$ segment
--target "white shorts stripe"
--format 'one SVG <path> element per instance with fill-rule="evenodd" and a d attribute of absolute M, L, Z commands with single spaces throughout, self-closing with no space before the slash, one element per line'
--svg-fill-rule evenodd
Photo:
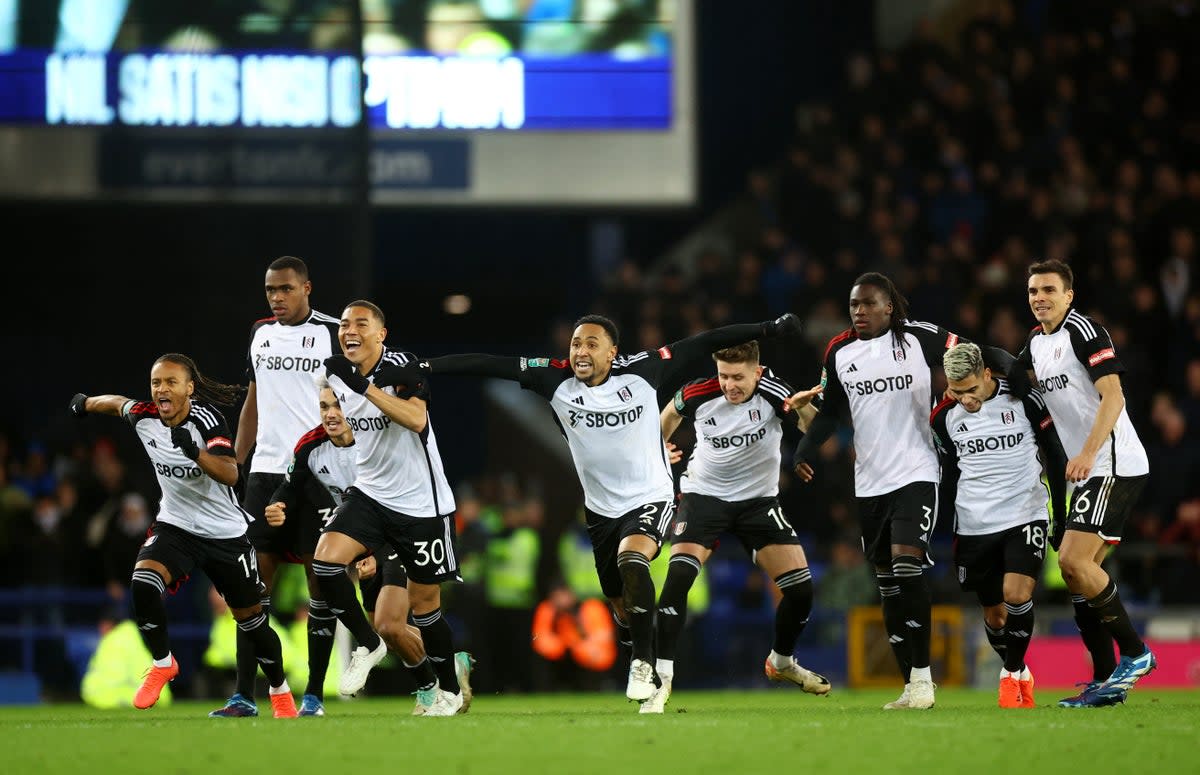
<path fill-rule="evenodd" d="M 1111 476 L 1107 476 L 1102 483 L 1097 496 L 1097 502 L 1094 508 L 1091 523 L 1098 526 L 1103 525 L 1104 518 L 1107 508 L 1111 491 L 1115 482 L 1115 477 Z"/>
<path fill-rule="evenodd" d="M 444 538 L 446 557 L 446 567 L 447 571 L 457 571 L 458 568 L 453 547 L 451 519 L 453 519 L 453 515 L 443 516 L 444 532 Z"/>
<path fill-rule="evenodd" d="M 674 512 L 674 505 L 671 501 L 664 502 L 663 512 L 657 527 L 660 536 L 665 536 L 669 528 Z"/>

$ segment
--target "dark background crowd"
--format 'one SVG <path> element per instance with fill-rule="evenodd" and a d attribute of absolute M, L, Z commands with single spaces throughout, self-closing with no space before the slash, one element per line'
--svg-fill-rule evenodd
<path fill-rule="evenodd" d="M 726 45 L 749 69 L 778 66 L 779 80 L 742 95 L 726 66 L 701 57 L 701 114 L 720 113 L 703 123 L 701 203 L 690 213 L 431 212 L 378 214 L 374 226 L 378 253 L 372 294 L 390 315 L 391 344 L 431 355 L 465 350 L 562 356 L 573 317 L 592 310 L 610 315 L 620 327 L 624 353 L 657 346 L 713 326 L 797 313 L 806 321 L 803 341 L 766 345 L 763 360 L 797 389 L 817 383 L 825 343 L 848 325 L 846 303 L 853 278 L 867 270 L 887 273 L 908 297 L 913 317 L 1017 353 L 1034 323 L 1025 300 L 1025 268 L 1036 259 L 1062 258 L 1076 271 L 1076 307 L 1107 326 L 1126 369 L 1123 382 L 1129 413 L 1150 455 L 1151 481 L 1109 567 L 1132 605 L 1200 604 L 1200 290 L 1196 283 L 1200 206 L 1200 59 L 1200 10 L 1194 2 L 1004 2 L 961 3 L 921 21 L 898 47 L 875 45 L 870 2 L 813 3 L 805 10 L 774 10 L 799 27 L 780 33 L 770 19 L 736 19 L 780 49 L 771 53 Z M 143 393 L 151 359 L 167 349 L 189 352 L 215 377 L 238 380 L 249 321 L 266 313 L 259 289 L 265 263 L 284 252 L 304 256 L 313 271 L 315 308 L 336 314 L 352 285 L 338 269 L 335 233 L 347 223 L 341 213 L 312 210 L 301 217 L 270 209 L 46 206 L 15 202 L 5 217 L 17 233 L 38 234 L 41 247 L 12 278 L 6 297 L 19 287 L 0 437 L 0 588 L 100 588 L 118 609 L 157 497 L 153 477 L 131 436 L 115 422 L 68 423 L 65 404 L 74 391 Z M 459 495 L 461 552 L 474 575 L 449 605 L 473 650 L 492 651 L 490 685 L 499 691 L 555 688 L 526 645 L 535 605 L 573 575 L 568 545 L 578 522 L 578 488 L 569 476 L 520 470 L 491 434 L 504 426 L 475 383 L 440 381 L 431 409 Z M 814 564 L 818 605 L 814 642 L 840 647 L 843 632 L 820 617 L 875 600 L 873 583 L 857 549 L 850 432 L 827 442 L 812 485 L 781 471 L 781 499 Z M 736 549 L 720 548 L 710 568 L 709 614 L 769 631 L 772 592 Z M 620 255 L 585 260 L 597 222 L 621 235 Z M 705 5 L 699 16 L 699 50 L 735 15 Z M 451 319 L 437 309 L 450 288 L 473 294 L 472 315 Z M 727 110 L 761 96 L 758 122 L 737 136 Z M 488 593 L 490 567 L 523 568 L 531 583 L 514 593 L 510 573 Z M 935 577 L 935 602 L 970 602 L 944 573 Z M 1061 602 L 1063 590 L 1051 573 L 1038 595 Z M 12 641 L 0 641 L 0 666 L 19 661 Z M 948 526 L 939 526 L 942 556 L 947 557 Z M 23 615 L 0 607 L 6 625 Z"/>

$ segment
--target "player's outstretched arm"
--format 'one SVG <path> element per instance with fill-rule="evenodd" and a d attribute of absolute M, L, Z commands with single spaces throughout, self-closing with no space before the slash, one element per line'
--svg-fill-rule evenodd
<path fill-rule="evenodd" d="M 133 399 L 124 396 L 109 394 L 97 396 L 88 396 L 82 393 L 78 393 L 72 399 L 69 405 L 69 411 L 77 417 L 83 417 L 90 413 L 114 416 L 120 416 L 122 408 Z"/>
<path fill-rule="evenodd" d="M 495 378 L 518 381 L 522 378 L 521 357 L 471 353 L 440 356 L 419 361 L 419 369 L 435 374 L 441 374 Z"/>
<path fill-rule="evenodd" d="M 665 360 L 656 386 L 671 385 L 699 362 L 707 360 L 713 352 L 752 341 L 779 336 L 795 336 L 802 332 L 802 324 L 798 317 L 790 312 L 778 318 L 757 323 L 734 324 L 709 330 L 670 344 L 659 350 Z"/>
<path fill-rule="evenodd" d="M 759 339 L 772 338 L 778 336 L 792 336 L 799 335 L 803 329 L 802 323 L 797 316 L 791 313 L 787 313 L 773 320 L 747 324 L 733 324 L 708 330 L 682 340 L 670 345 L 672 351 L 687 354 L 695 352 L 706 355 L 718 350 Z"/>
<path fill-rule="evenodd" d="M 818 411 L 812 402 L 823 390 L 823 386 L 817 385 L 809 389 L 796 392 L 784 401 L 784 408 L 789 411 L 794 411 L 797 415 L 797 428 L 801 431 L 807 433 L 811 427 L 812 421 L 816 418 Z"/>

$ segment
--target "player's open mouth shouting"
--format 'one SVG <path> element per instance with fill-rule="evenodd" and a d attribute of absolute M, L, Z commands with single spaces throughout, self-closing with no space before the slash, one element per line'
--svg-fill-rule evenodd
<path fill-rule="evenodd" d="M 165 421 L 170 421 L 184 405 L 187 395 L 180 395 L 179 386 L 173 384 L 173 380 L 165 380 L 152 385 L 153 395 L 155 404 L 158 408 L 160 417 Z"/>
<path fill-rule="evenodd" d="M 336 412 L 331 411 L 323 414 L 322 419 L 322 423 L 326 431 L 330 437 L 338 437 L 345 429 L 345 425 L 343 416 L 340 411 Z"/>

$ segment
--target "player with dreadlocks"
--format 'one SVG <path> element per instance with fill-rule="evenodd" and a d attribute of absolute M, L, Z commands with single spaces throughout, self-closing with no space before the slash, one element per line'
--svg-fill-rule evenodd
<path fill-rule="evenodd" d="M 245 534 L 252 517 L 238 505 L 232 489 L 239 477 L 229 428 L 215 405 L 233 406 L 243 389 L 206 378 L 188 356 L 168 352 L 153 363 L 150 378 L 151 401 L 138 401 L 119 395 L 75 395 L 68 406 L 77 418 L 94 413 L 123 417 L 133 426 L 153 465 L 162 493 L 157 517 L 137 557 L 130 586 L 136 624 L 154 661 L 132 703 L 142 710 L 155 705 L 165 684 L 179 675 L 179 665 L 169 647 L 163 592 L 182 583 L 195 568 L 201 568 L 225 599 L 239 627 L 251 639 L 257 659 L 268 678 L 275 717 L 296 717 L 297 710 L 284 674 L 280 642 L 259 602 L 260 584 L 255 553 Z"/>
<path fill-rule="evenodd" d="M 820 410 L 796 450 L 793 464 L 800 478 L 810 482 L 818 449 L 843 422 L 854 426 L 855 490 L 859 508 L 864 552 L 876 569 L 886 630 L 905 684 L 903 694 L 884 709 L 927 709 L 936 701 L 930 669 L 931 596 L 922 570 L 932 563 L 927 550 L 936 519 L 939 464 L 928 421 L 933 404 L 932 369 L 941 367 L 943 352 L 961 341 L 958 336 L 934 324 L 909 320 L 907 301 L 888 277 L 871 271 L 858 277 L 851 290 L 849 304 L 852 328 L 832 338 L 824 356 L 821 383 L 824 389 Z M 992 367 L 1004 369 L 1014 360 L 1000 349 L 983 347 Z"/>

